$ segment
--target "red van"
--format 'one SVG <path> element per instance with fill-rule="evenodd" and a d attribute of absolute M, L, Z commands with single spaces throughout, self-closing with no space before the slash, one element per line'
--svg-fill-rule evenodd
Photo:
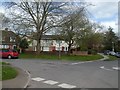
<path fill-rule="evenodd" d="M 1 49 L 0 52 L 0 57 L 11 59 L 12 58 L 18 58 L 19 57 L 19 53 L 15 50 L 7 49 Z"/>

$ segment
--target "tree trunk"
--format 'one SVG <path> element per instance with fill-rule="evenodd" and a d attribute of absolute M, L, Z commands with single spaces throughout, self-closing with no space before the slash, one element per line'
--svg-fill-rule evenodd
<path fill-rule="evenodd" d="M 68 47 L 68 54 L 72 53 L 71 52 L 71 44 L 72 46 L 71 42 Z"/>
<path fill-rule="evenodd" d="M 41 39 L 37 39 L 37 54 L 40 54 L 41 50 Z"/>

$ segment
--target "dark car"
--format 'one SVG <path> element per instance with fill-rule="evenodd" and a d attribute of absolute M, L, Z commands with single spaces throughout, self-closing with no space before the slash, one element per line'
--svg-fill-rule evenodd
<path fill-rule="evenodd" d="M 9 49 L 3 49 L 1 50 L 0 51 L 0 57 L 5 58 L 11 59 L 12 58 L 18 58 L 19 57 L 19 53 L 15 50 Z"/>
<path fill-rule="evenodd" d="M 105 50 L 104 53 L 105 55 L 109 55 L 110 54 L 110 50 Z"/>
<path fill-rule="evenodd" d="M 120 52 L 116 52 L 115 56 L 119 58 L 120 58 Z"/>

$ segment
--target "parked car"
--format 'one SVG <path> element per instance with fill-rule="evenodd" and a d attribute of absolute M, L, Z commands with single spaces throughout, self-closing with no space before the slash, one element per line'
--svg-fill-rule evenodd
<path fill-rule="evenodd" d="M 7 49 L 3 49 L 1 50 L 0 51 L 0 57 L 5 58 L 11 59 L 12 58 L 18 58 L 19 57 L 19 53 L 15 50 Z"/>
<path fill-rule="evenodd" d="M 105 55 L 109 55 L 110 50 L 105 50 L 104 53 Z"/>
<path fill-rule="evenodd" d="M 109 55 L 113 55 L 113 57 L 116 53 L 113 51 L 111 51 L 110 50 Z"/>
<path fill-rule="evenodd" d="M 116 52 L 115 56 L 119 58 L 120 58 L 120 52 Z"/>

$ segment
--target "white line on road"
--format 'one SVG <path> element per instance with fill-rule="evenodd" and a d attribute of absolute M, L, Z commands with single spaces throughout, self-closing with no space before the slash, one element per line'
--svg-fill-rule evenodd
<path fill-rule="evenodd" d="M 44 78 L 36 77 L 37 78 L 32 78 L 32 80 L 37 81 L 41 81 L 46 80 Z"/>
<path fill-rule="evenodd" d="M 105 70 L 112 71 L 113 71 L 113 70 L 105 68 L 106 67 L 102 66 L 100 68 Z"/>
<path fill-rule="evenodd" d="M 58 83 L 57 81 L 49 80 L 45 81 L 42 83 L 51 84 L 49 85 L 54 85 Z"/>
<path fill-rule="evenodd" d="M 99 67 L 102 69 L 104 69 L 104 66 Z"/>
<path fill-rule="evenodd" d="M 111 67 L 116 70 L 120 70 L 120 67 Z"/>
<path fill-rule="evenodd" d="M 68 89 L 76 88 L 76 86 L 64 83 L 57 86 L 60 86 L 58 87 L 65 88 L 70 88 Z"/>
<path fill-rule="evenodd" d="M 79 62 L 75 63 L 71 63 L 71 65 L 75 65 L 84 63 L 86 62 Z"/>

